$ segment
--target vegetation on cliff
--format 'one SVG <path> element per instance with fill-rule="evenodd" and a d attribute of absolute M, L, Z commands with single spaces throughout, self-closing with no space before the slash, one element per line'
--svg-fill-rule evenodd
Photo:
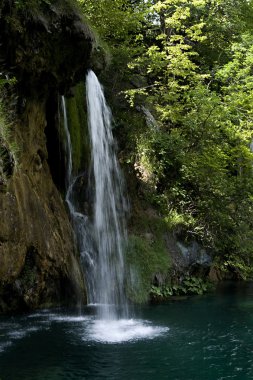
<path fill-rule="evenodd" d="M 144 196 L 149 202 L 157 207 L 170 228 L 185 241 L 195 239 L 214 253 L 217 267 L 224 269 L 228 268 L 244 278 L 252 276 L 253 244 L 253 156 L 250 148 L 253 136 L 252 112 L 253 60 L 252 39 L 253 1 L 171 0 L 130 1 L 115 0 L 108 6 L 108 1 L 100 0 L 96 2 L 79 0 L 86 14 L 111 49 L 113 70 L 109 71 L 114 95 L 121 101 L 123 90 L 133 108 L 133 114 L 144 105 L 154 117 L 153 124 L 138 128 L 135 122 L 123 122 L 125 136 L 131 136 L 131 143 L 125 143 L 125 160 L 132 167 L 147 190 Z"/>

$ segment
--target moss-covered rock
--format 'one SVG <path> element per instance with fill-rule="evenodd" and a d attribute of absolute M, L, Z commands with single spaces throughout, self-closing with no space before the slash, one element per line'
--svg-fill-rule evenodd
<path fill-rule="evenodd" d="M 82 79 L 86 70 L 89 65 L 94 37 L 89 27 L 83 21 L 83 17 L 77 7 L 74 7 L 74 2 L 69 0 L 35 1 L 25 1 L 3 0 L 0 6 L 0 57 L 4 65 L 4 70 L 18 79 L 19 86 L 23 94 L 45 93 L 45 91 L 59 89 L 62 94 L 70 87 Z"/>
<path fill-rule="evenodd" d="M 47 303 L 57 303 L 67 295 L 65 286 L 67 283 L 73 301 L 77 301 L 78 287 L 82 293 L 81 298 L 85 298 L 83 279 L 75 249 L 73 234 L 63 202 L 51 178 L 47 160 L 46 142 L 44 133 L 45 121 L 45 105 L 35 101 L 30 101 L 27 105 L 22 121 L 15 125 L 16 130 L 15 135 L 20 148 L 18 165 L 13 176 L 8 181 L 8 191 L 0 194 L 0 312 L 35 308 Z M 32 251 L 34 265 L 29 264 L 28 258 Z"/>
<path fill-rule="evenodd" d="M 141 214 L 135 215 L 131 223 L 129 241 L 127 249 L 127 260 L 129 269 L 128 282 L 127 286 L 128 296 L 132 301 L 140 303 L 147 302 L 149 299 L 149 293 L 152 284 L 162 285 L 170 281 L 169 271 L 170 273 L 171 262 L 168 249 L 166 243 L 166 226 L 162 219 L 161 219 L 155 215 L 150 215 L 149 210 L 143 211 Z"/>
<path fill-rule="evenodd" d="M 59 146 L 54 138 L 59 120 L 59 102 L 60 94 L 69 93 L 71 87 L 84 77 L 90 61 L 93 39 L 92 33 L 71 0 L 33 1 L 3 0 L 0 5 L 0 71 L 16 78 L 14 105 L 8 108 L 13 112 L 12 134 L 11 138 L 18 148 L 18 159 L 14 172 L 11 163 L 11 151 L 8 144 L 0 142 L 1 150 L 5 149 L 0 166 L 6 180 L 5 189 L 0 194 L 0 313 L 26 310 L 67 301 L 85 301 L 85 289 L 83 276 L 80 267 L 80 259 L 76 249 L 73 233 L 64 202 L 52 178 L 52 172 L 57 173 L 57 165 L 53 164 L 60 161 Z M 75 166 L 79 167 L 82 156 L 78 156 L 82 139 L 80 131 L 72 131 L 78 135 L 74 143 L 78 152 Z M 74 113 L 80 113 L 80 107 L 77 103 Z M 10 103 L 8 92 L 4 102 Z M 51 158 L 48 153 L 49 147 Z"/>
<path fill-rule="evenodd" d="M 73 96 L 67 99 L 67 114 L 72 146 L 73 172 L 77 174 L 83 171 L 89 167 L 90 148 L 89 147 L 89 137 L 87 121 L 86 103 L 85 90 L 84 84 L 83 83 L 76 86 L 73 90 Z"/>

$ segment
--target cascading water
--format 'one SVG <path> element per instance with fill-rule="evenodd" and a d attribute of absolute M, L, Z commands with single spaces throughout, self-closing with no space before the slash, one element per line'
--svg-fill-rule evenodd
<path fill-rule="evenodd" d="M 101 85 L 93 72 L 89 70 L 86 80 L 86 90 L 88 114 L 88 122 L 91 146 L 91 173 L 89 186 L 94 195 L 92 200 L 93 212 L 91 219 L 77 208 L 75 196 L 75 187 L 78 177 L 74 177 L 72 171 L 72 149 L 64 96 L 62 100 L 62 104 L 67 145 L 66 149 L 67 161 L 66 185 L 67 187 L 66 198 L 76 236 L 78 246 L 83 259 L 89 302 L 98 305 L 98 314 L 101 319 L 113 320 L 127 315 L 127 304 L 124 290 L 125 270 L 123 248 L 126 237 L 125 219 L 126 201 L 123 195 L 123 182 L 118 162 L 116 156 L 111 127 L 111 113 L 106 103 Z"/>
<path fill-rule="evenodd" d="M 82 173 L 76 176 L 72 164 L 72 147 L 64 96 L 61 101 L 66 141 L 66 201 L 76 238 L 76 242 L 83 259 L 89 302 L 106 304 L 100 310 L 100 314 L 94 316 L 93 308 L 84 307 L 85 316 L 68 309 L 46 310 L 11 319 L 1 316 L 0 325 L 0 355 L 1 375 L 12 379 L 65 378 L 67 372 L 73 379 L 110 378 L 117 376 L 127 379 L 140 370 L 140 378 L 146 375 L 146 367 L 129 367 L 127 371 L 123 370 L 129 362 L 129 352 L 133 353 L 133 360 L 144 345 L 142 343 L 133 350 L 132 343 L 140 340 L 152 339 L 167 334 L 169 329 L 164 326 L 155 326 L 147 320 L 135 319 L 127 319 L 127 310 L 124 293 L 124 266 L 123 247 L 126 236 L 124 221 L 126 202 L 123 196 L 122 179 L 115 153 L 111 127 L 111 114 L 106 104 L 101 87 L 94 73 L 89 72 L 87 78 L 87 98 L 92 157 L 90 191 L 94 189 L 93 206 L 93 217 L 87 214 L 85 194 L 79 195 L 88 173 Z M 34 360 L 23 361 L 22 352 L 29 350 Z M 131 341 L 131 345 L 124 345 L 123 350 L 114 345 Z M 47 366 L 37 366 L 38 359 L 43 358 Z M 22 359 L 13 369 L 12 363 L 18 356 Z M 151 350 L 154 346 L 160 358 L 160 347 L 150 343 Z M 112 351 L 99 343 L 113 344 Z M 61 364 L 62 353 L 59 349 L 59 340 L 65 355 Z M 37 343 L 42 336 L 45 341 L 41 348 Z M 140 360 L 135 362 L 143 362 L 144 352 L 141 352 Z M 157 372 L 150 370 L 152 379 Z M 55 367 L 56 361 L 62 365 Z"/>
<path fill-rule="evenodd" d="M 111 113 L 106 104 L 102 88 L 97 78 L 93 72 L 89 70 L 86 80 L 86 90 L 91 152 L 91 161 L 89 191 L 93 196 L 91 202 L 93 210 L 92 215 L 86 215 L 76 196 L 79 181 L 85 175 L 74 176 L 72 166 L 72 149 L 66 110 L 65 101 L 62 97 L 62 103 L 66 141 L 67 168 L 66 173 L 66 201 L 68 205 L 72 223 L 75 232 L 77 245 L 81 254 L 86 281 L 89 303 L 96 304 L 97 317 L 83 317 L 87 324 L 83 339 L 109 343 L 118 343 L 133 340 L 153 338 L 168 330 L 167 328 L 153 327 L 146 321 L 131 319 L 127 319 L 128 309 L 124 290 L 125 278 L 125 270 L 123 249 L 126 238 L 125 215 L 127 208 L 127 203 L 123 195 L 123 182 L 118 162 L 116 156 L 111 127 Z"/>
<path fill-rule="evenodd" d="M 123 181 L 118 162 L 116 157 L 113 137 L 111 127 L 112 121 L 111 112 L 106 103 L 102 88 L 94 72 L 89 71 L 86 80 L 86 90 L 88 114 L 88 122 L 91 145 L 91 158 L 94 180 L 94 215 L 93 226 L 97 251 L 97 258 L 95 292 L 95 301 L 101 305 L 100 310 L 101 317 L 109 319 L 114 319 L 118 315 L 127 315 L 127 305 L 124 290 L 125 270 L 123 248 L 126 237 L 125 218 L 126 203 L 123 193 Z"/>

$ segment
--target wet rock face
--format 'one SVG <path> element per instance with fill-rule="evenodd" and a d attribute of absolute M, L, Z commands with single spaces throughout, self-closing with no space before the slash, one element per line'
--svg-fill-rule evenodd
<path fill-rule="evenodd" d="M 73 8 L 68 0 L 54 0 L 45 2 L 40 0 L 36 0 L 36 5 L 31 5 L 32 2 L 23 1 L 23 5 L 19 2 L 12 0 L 2 0 L 0 7 L 0 64 L 4 70 L 17 78 L 23 94 L 38 93 L 44 92 L 50 89 L 58 89 L 62 94 L 71 86 L 84 78 L 86 69 L 89 65 L 93 40 L 93 36 L 90 30 L 84 23 L 80 14 L 77 9 Z"/>
<path fill-rule="evenodd" d="M 64 202 L 52 179 L 48 162 L 47 142 L 45 132 L 46 126 L 55 127 L 48 122 L 47 105 L 50 98 L 57 98 L 58 94 L 68 92 L 70 87 L 84 77 L 88 67 L 92 46 L 92 35 L 76 9 L 71 6 L 71 2 L 60 0 L 45 1 L 35 0 L 30 3 L 41 5 L 30 7 L 18 7 L 14 4 L 25 4 L 26 0 L 21 2 L 10 0 L 3 0 L 0 4 L 0 72 L 16 77 L 17 81 L 16 87 L 18 95 L 19 109 L 12 127 L 12 136 L 18 149 L 18 158 L 14 168 L 11 153 L 6 151 L 0 167 L 5 171 L 6 183 L 0 189 L 0 313 L 7 312 L 30 310 L 43 306 L 54 305 L 67 300 L 74 302 L 85 299 L 85 289 L 78 255 L 76 251 L 73 234 Z"/>
<path fill-rule="evenodd" d="M 46 140 L 44 135 L 45 119 L 44 103 L 29 100 L 22 121 L 15 125 L 15 132 L 20 150 L 18 163 L 14 173 L 8 180 L 6 191 L 0 192 L 0 312 L 18 311 L 29 310 L 45 305 L 57 304 L 68 299 L 75 302 L 79 297 L 84 300 L 85 294 L 82 275 L 79 264 L 79 259 L 76 253 L 72 230 L 65 207 L 64 203 L 52 180 L 47 162 Z M 67 296 L 71 295 L 72 299 Z"/>

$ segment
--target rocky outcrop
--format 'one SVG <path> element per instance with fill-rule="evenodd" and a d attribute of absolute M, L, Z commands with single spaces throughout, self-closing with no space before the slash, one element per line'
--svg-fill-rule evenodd
<path fill-rule="evenodd" d="M 83 21 L 83 18 L 76 7 L 73 6 L 74 0 L 62 0 L 44 1 L 40 0 L 28 1 L 3 0 L 0 6 L 0 15 L 1 19 L 0 28 L 0 50 L 1 70 L 15 76 L 18 80 L 18 85 L 23 95 L 28 94 L 44 95 L 46 91 L 58 89 L 63 93 L 76 83 L 84 78 L 85 70 L 89 64 L 94 39 L 90 30 Z"/>
<path fill-rule="evenodd" d="M 199 244 L 197 241 L 193 240 L 187 242 L 183 240 L 178 238 L 175 232 L 173 233 L 169 232 L 166 236 L 166 240 L 167 246 L 171 256 L 172 269 L 171 274 L 174 280 L 178 280 L 186 275 L 195 276 L 203 278 L 206 278 L 209 274 L 213 259 L 212 258 L 212 253 Z"/>
<path fill-rule="evenodd" d="M 50 2 L 34 1 L 32 7 L 25 7 L 26 2 L 17 2 L 10 0 L 3 0 L 0 7 L 0 71 L 16 78 L 16 104 L 11 108 L 15 120 L 12 125 L 12 137 L 15 141 L 18 158 L 15 163 L 15 169 L 8 173 L 6 186 L 0 192 L 0 312 L 8 312 L 33 309 L 45 305 L 54 305 L 70 298 L 74 301 L 85 298 L 83 278 L 79 264 L 79 258 L 75 248 L 73 233 L 64 202 L 52 179 L 49 166 L 45 129 L 48 123 L 48 99 L 57 99 L 58 94 L 67 92 L 69 88 L 83 78 L 88 67 L 92 49 L 93 38 L 90 30 L 84 23 L 77 9 L 72 6 L 71 1 L 56 0 Z M 50 115 L 50 128 L 55 128 L 51 120 L 58 120 Z M 57 156 L 57 145 L 54 150 Z M 46 135 L 50 138 L 50 132 Z"/>

